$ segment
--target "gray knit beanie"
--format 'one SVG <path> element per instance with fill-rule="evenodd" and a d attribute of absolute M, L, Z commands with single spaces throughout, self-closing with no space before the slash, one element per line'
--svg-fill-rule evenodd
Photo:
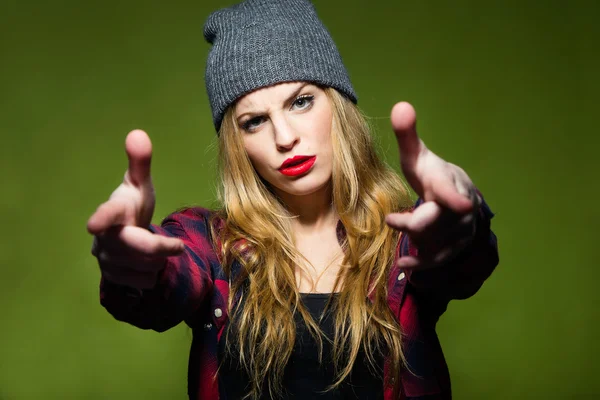
<path fill-rule="evenodd" d="M 339 53 L 329 33 L 318 17 L 310 0 L 247 0 L 234 6 L 216 11 L 208 17 L 204 27 L 204 35 L 206 40 L 213 45 L 207 59 L 205 75 L 206 86 L 211 107 L 215 128 L 219 131 L 225 110 L 236 100 L 245 94 L 260 88 L 283 82 L 298 81 L 307 81 L 335 88 L 355 103 L 357 98 Z"/>

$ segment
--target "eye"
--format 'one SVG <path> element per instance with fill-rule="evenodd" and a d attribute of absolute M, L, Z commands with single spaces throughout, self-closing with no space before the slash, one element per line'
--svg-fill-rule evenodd
<path fill-rule="evenodd" d="M 242 123 L 242 129 L 243 129 L 248 132 L 251 132 L 258 128 L 264 121 L 264 117 L 260 116 L 258 116 L 250 119 Z"/>
<path fill-rule="evenodd" d="M 314 97 L 313 95 L 303 95 L 296 98 L 292 105 L 292 108 L 297 108 L 295 109 L 303 110 L 308 108 L 313 105 Z"/>

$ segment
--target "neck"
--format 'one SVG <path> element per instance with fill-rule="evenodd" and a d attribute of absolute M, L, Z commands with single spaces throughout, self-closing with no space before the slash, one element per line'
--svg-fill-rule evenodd
<path fill-rule="evenodd" d="M 319 231 L 326 230 L 331 228 L 335 229 L 338 220 L 338 216 L 332 205 L 332 199 L 331 184 L 311 194 L 302 196 L 296 196 L 285 193 L 279 193 L 280 197 L 286 205 L 291 214 L 297 217 L 291 222 L 295 232 L 299 235 L 308 235 Z"/>

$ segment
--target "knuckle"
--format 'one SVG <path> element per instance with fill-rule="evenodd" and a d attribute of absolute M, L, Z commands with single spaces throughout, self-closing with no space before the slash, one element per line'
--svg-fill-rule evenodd
<path fill-rule="evenodd" d="M 473 223 L 474 219 L 474 217 L 473 213 L 468 213 L 470 214 L 466 214 L 461 218 L 460 223 L 461 225 L 465 225 L 469 226 Z"/>
<path fill-rule="evenodd" d="M 442 251 L 437 254 L 436 255 L 433 260 L 435 264 L 441 264 L 445 262 L 449 257 L 451 255 L 452 251 L 446 250 L 447 251 Z"/>
<path fill-rule="evenodd" d="M 113 260 L 113 258 L 109 252 L 105 250 L 100 250 L 96 256 L 101 266 L 101 267 L 105 268 L 106 266 L 111 264 Z"/>

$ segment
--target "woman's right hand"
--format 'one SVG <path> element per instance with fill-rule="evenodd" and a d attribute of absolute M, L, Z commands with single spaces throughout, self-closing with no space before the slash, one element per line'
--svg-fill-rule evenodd
<path fill-rule="evenodd" d="M 125 145 L 129 163 L 123 182 L 111 195 L 108 201 L 100 205 L 93 215 L 88 219 L 87 228 L 94 237 L 92 253 L 98 260 L 103 277 L 112 282 L 140 289 L 151 288 L 155 286 L 159 273 L 165 265 L 166 257 L 179 254 L 185 249 L 182 240 L 152 233 L 147 229 L 150 225 L 155 205 L 155 194 L 150 174 L 152 144 L 147 134 L 140 130 L 134 130 L 128 134 Z"/>

